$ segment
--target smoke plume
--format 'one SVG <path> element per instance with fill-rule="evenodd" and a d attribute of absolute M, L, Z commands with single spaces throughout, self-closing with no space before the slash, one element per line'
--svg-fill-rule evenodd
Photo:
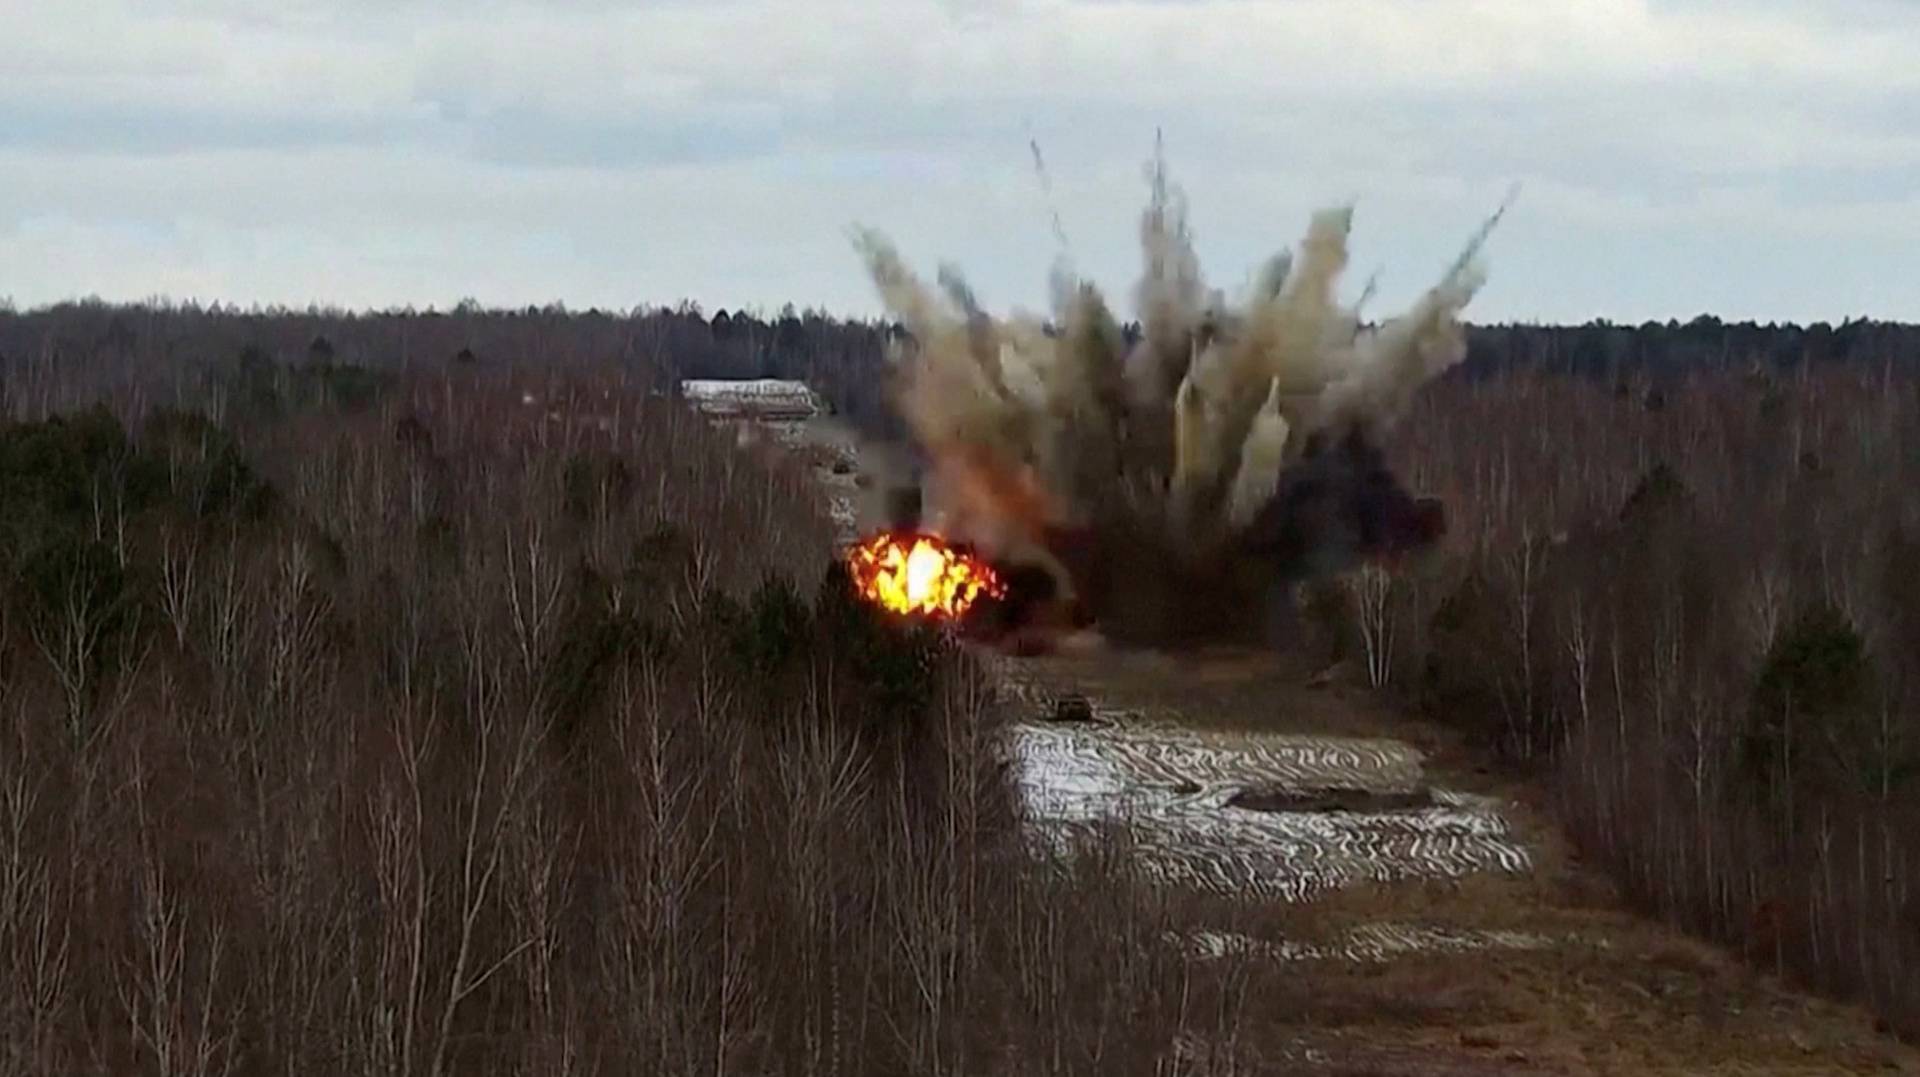
<path fill-rule="evenodd" d="M 1139 331 L 1128 334 L 1100 291 L 1062 265 L 1053 274 L 1050 316 L 996 316 L 983 310 L 957 269 L 943 265 L 929 285 L 877 231 L 856 229 L 855 243 L 887 307 L 910 333 L 911 343 L 897 358 L 898 403 L 926 463 L 918 524 L 977 547 L 1034 587 L 1009 601 L 1025 610 L 1036 596 L 1077 608 L 1111 634 L 1157 640 L 1236 632 L 1265 624 L 1279 586 L 1421 547 L 1438 537 L 1439 506 L 1413 498 L 1388 470 L 1375 446 L 1422 385 L 1464 358 L 1467 344 L 1459 316 L 1485 278 L 1475 258 L 1505 205 L 1478 230 L 1455 263 L 1407 312 L 1374 325 L 1362 322 L 1360 303 L 1342 305 L 1335 291 L 1348 261 L 1349 206 L 1314 213 L 1297 251 L 1274 254 L 1238 303 L 1207 284 L 1196 256 L 1184 201 L 1156 151 L 1139 229 L 1144 268 L 1132 295 Z"/>

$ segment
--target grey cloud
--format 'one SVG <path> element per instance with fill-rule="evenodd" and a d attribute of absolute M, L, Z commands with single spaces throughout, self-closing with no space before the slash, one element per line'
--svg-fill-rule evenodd
<path fill-rule="evenodd" d="M 617 168 L 638 165 L 695 164 L 748 160 L 776 154 L 782 146 L 782 126 L 777 117 L 633 115 L 629 117 L 583 118 L 552 110 L 528 108 L 500 108 L 458 122 L 461 143 L 475 158 L 492 163 Z"/>
<path fill-rule="evenodd" d="M 424 129 L 419 120 L 403 116 L 330 116 L 288 111 L 253 111 L 212 103 L 202 107 L 132 102 L 44 102 L 28 105 L 0 102 L 10 115 L 0 126 L 0 146 L 69 151 L 89 155 L 148 155 L 213 150 L 301 150 L 340 145 L 365 145 L 420 137 Z"/>
<path fill-rule="evenodd" d="M 1855 27 L 1877 27 L 1920 26 L 1920 0 L 1647 0 L 1647 8 L 1654 14 L 1723 14 L 1730 10 L 1806 20 L 1825 25 Z"/>
<path fill-rule="evenodd" d="M 1859 207 L 1891 206 L 1920 199 L 1920 161 L 1897 167 L 1873 169 L 1815 164 L 1795 165 L 1777 172 L 1771 179 L 1783 209 L 1792 210 L 1826 206 Z"/>
<path fill-rule="evenodd" d="M 858 314 L 876 309 L 840 230 L 855 219 L 887 229 L 916 259 L 960 261 L 990 305 L 1041 304 L 1054 246 L 1026 138 L 1040 139 L 1080 268 L 1122 293 L 1133 272 L 1142 162 L 1162 128 L 1210 266 L 1248 267 L 1295 238 L 1314 205 L 1359 195 L 1355 274 L 1384 265 L 1383 308 L 1443 263 L 1513 179 L 1527 188 L 1490 250 L 1492 280 L 1470 317 L 1634 317 L 1702 308 L 1835 317 L 1865 302 L 1878 314 L 1920 314 L 1889 282 L 1907 280 L 1920 228 L 1920 94 L 1871 47 L 1854 75 L 1838 70 L 1868 29 L 1903 24 L 1918 6 L 1879 0 L 1582 6 L 1567 22 L 1593 27 L 1591 43 L 1503 8 L 1452 2 L 1340 8 L 1339 41 L 1248 31 L 1203 0 L 956 5 L 939 0 L 831 0 L 794 18 L 775 3 L 421 2 L 155 3 L 124 10 L 152 35 L 42 34 L 32 50 L 0 41 L 0 64 L 25 56 L 45 77 L 0 86 L 0 264 L 35 267 L 6 286 L 24 299 L 112 288 L 133 297 L 164 286 L 236 289 L 233 298 L 451 301 L 466 293 L 503 301 L 629 302 L 691 295 L 712 306 L 823 302 Z M 1540 53 L 1513 63 L 1472 34 L 1487 29 Z M 1711 32 L 1746 18 L 1771 20 L 1720 43 Z M 1353 10 L 1394 13 L 1379 37 Z"/>

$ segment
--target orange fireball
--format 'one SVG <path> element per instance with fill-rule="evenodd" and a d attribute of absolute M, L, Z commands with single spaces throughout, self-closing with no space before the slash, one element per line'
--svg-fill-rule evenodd
<path fill-rule="evenodd" d="M 932 535 L 883 532 L 851 548 L 846 557 L 855 588 L 862 597 L 892 612 L 958 619 L 982 594 L 997 597 L 1005 592 L 999 576 L 987 562 Z"/>

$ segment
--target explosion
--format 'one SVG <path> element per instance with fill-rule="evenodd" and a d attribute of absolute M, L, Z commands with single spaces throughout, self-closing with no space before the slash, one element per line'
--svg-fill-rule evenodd
<path fill-rule="evenodd" d="M 1085 610 L 1107 633 L 1159 639 L 1247 630 L 1265 603 L 1290 602 L 1290 584 L 1373 558 L 1394 557 L 1433 543 L 1443 527 L 1438 503 L 1412 498 L 1388 469 L 1376 445 L 1421 385 L 1465 358 L 1466 340 L 1458 315 L 1485 279 L 1474 258 L 1506 206 L 1490 217 L 1438 283 L 1401 316 L 1366 325 L 1359 314 L 1372 285 L 1350 306 L 1338 302 L 1334 286 L 1348 259 L 1351 207 L 1316 212 L 1298 249 L 1271 257 L 1237 303 L 1204 282 L 1187 224 L 1185 204 L 1156 153 L 1140 233 L 1145 268 L 1133 295 L 1139 324 L 1123 328 L 1099 290 L 1062 263 L 1053 274 L 1052 317 L 986 313 L 956 268 L 942 266 L 934 288 L 918 277 L 880 233 L 858 229 L 854 239 L 887 308 L 905 325 L 911 345 L 895 356 L 897 400 L 923 462 L 920 496 L 929 528 L 983 551 L 1012 579 L 1041 581 L 1044 600 Z"/>
<path fill-rule="evenodd" d="M 864 598 L 894 613 L 949 619 L 962 618 L 981 595 L 1000 596 L 1005 590 L 995 570 L 988 563 L 931 535 L 883 532 L 850 549 L 846 558 L 855 589 Z"/>

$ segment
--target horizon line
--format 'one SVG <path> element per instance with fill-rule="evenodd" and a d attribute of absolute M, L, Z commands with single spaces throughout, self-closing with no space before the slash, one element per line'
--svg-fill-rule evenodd
<path fill-rule="evenodd" d="M 522 304 L 485 303 L 467 296 L 448 305 L 404 303 L 379 307 L 309 301 L 299 305 L 283 302 L 237 301 L 156 295 L 137 300 L 108 299 L 91 294 L 21 306 L 7 296 L 0 296 L 0 316 L 27 317 L 52 313 L 63 308 L 99 308 L 117 310 L 193 312 L 237 316 L 303 315 L 351 319 L 461 315 L 522 316 L 528 313 L 632 318 L 662 315 L 697 316 L 709 322 L 721 314 L 774 323 L 787 317 L 822 319 L 850 325 L 902 325 L 901 320 L 883 315 L 847 315 L 817 306 L 799 306 L 789 301 L 772 313 L 755 304 L 708 306 L 688 297 L 668 303 L 641 301 L 625 308 L 599 305 L 574 306 L 561 299 Z M 1858 313 L 1835 319 L 1798 320 L 1747 317 L 1735 318 L 1705 310 L 1682 317 L 1623 319 L 1597 314 L 1580 321 L 1513 318 L 1486 320 L 1460 318 L 1461 324 L 1476 328 L 1642 328 L 1646 326 L 1686 326 L 1703 320 L 1733 326 L 1809 329 L 1823 324 L 1831 328 L 1862 324 L 1920 329 L 1920 321 Z M 1118 320 L 1121 325 L 1139 324 L 1138 316 Z M 1381 322 L 1367 319 L 1362 324 L 1377 325 Z"/>

